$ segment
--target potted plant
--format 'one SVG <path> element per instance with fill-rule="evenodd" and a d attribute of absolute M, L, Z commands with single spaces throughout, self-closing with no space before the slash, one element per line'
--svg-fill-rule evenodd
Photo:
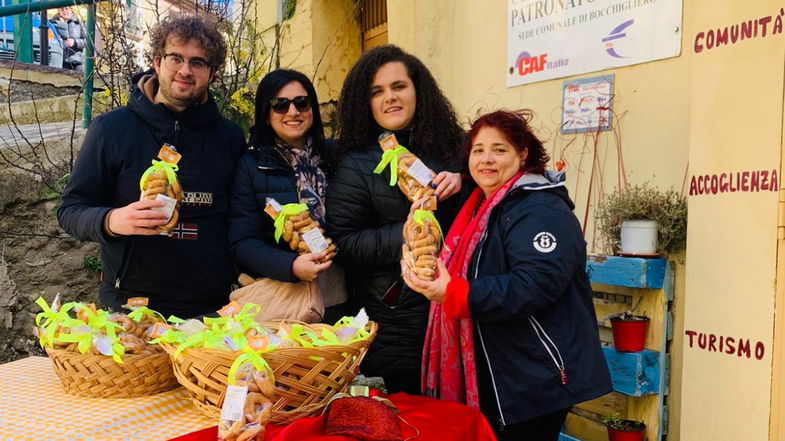
<path fill-rule="evenodd" d="M 609 317 L 611 324 L 614 344 L 614 348 L 618 351 L 623 352 L 633 352 L 642 351 L 645 347 L 645 341 L 649 323 L 650 321 L 649 317 L 641 315 L 634 315 L 630 310 L 620 314 L 616 314 Z"/>
<path fill-rule="evenodd" d="M 686 198 L 672 190 L 664 191 L 642 184 L 615 191 L 599 203 L 595 216 L 599 226 L 599 232 L 606 246 L 613 254 L 651 256 L 655 256 L 661 253 L 667 254 L 677 252 L 686 246 L 687 207 Z"/>
<path fill-rule="evenodd" d="M 607 429 L 609 441 L 643 441 L 645 436 L 646 425 L 642 422 L 635 420 L 631 420 L 619 418 L 619 413 L 615 413 L 604 419 Z"/>

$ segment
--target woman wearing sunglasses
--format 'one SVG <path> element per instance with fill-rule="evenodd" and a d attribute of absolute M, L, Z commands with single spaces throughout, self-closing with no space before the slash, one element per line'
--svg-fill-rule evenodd
<path fill-rule="evenodd" d="M 326 252 L 299 255 L 291 250 L 285 241 L 275 242 L 273 219 L 264 212 L 267 198 L 272 198 L 281 204 L 302 203 L 308 206 L 311 216 L 324 225 L 326 180 L 332 168 L 330 158 L 334 149 L 325 140 L 316 92 L 310 80 L 300 72 L 282 69 L 268 73 L 261 81 L 257 90 L 255 105 L 255 125 L 251 130 L 248 150 L 238 163 L 232 190 L 229 240 L 236 262 L 242 271 L 254 277 L 265 277 L 286 282 L 313 281 L 318 279 L 326 309 L 324 321 L 331 322 L 343 315 L 342 304 L 347 300 L 342 271 L 331 262 L 321 263 Z"/>
<path fill-rule="evenodd" d="M 432 75 L 419 59 L 394 46 L 382 46 L 369 51 L 356 62 L 345 80 L 339 103 L 339 144 L 341 151 L 337 172 L 328 190 L 328 219 L 331 235 L 340 250 L 338 258 L 344 265 L 352 299 L 367 309 L 371 319 L 380 323 L 379 332 L 361 367 L 364 375 L 383 376 L 388 392 L 420 393 L 421 358 L 429 307 L 427 300 L 405 287 L 401 279 L 400 261 L 402 242 L 402 227 L 412 205 L 397 186 L 390 186 L 390 168 L 377 175 L 374 170 L 383 155 L 377 139 L 385 130 L 394 132 L 399 143 L 415 154 L 438 175 L 431 182 L 439 199 L 437 216 L 445 232 L 458 208 L 457 192 L 461 190 L 461 147 L 465 134 L 458 124 L 451 105 L 441 92 Z"/>

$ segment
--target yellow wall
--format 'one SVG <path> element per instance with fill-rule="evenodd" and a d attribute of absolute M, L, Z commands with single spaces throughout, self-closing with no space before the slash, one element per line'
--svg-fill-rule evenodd
<path fill-rule="evenodd" d="M 619 122 L 615 133 L 604 132 L 597 139 L 592 135 L 560 135 L 562 87 L 565 78 L 511 88 L 506 87 L 507 55 L 507 2 L 446 1 L 420 2 L 403 0 L 388 4 L 389 40 L 420 57 L 432 71 L 463 122 L 489 110 L 531 108 L 535 113 L 534 125 L 554 160 L 565 159 L 568 164 L 568 186 L 576 205 L 575 212 L 583 224 L 585 219 L 590 252 L 602 253 L 602 244 L 595 240 L 593 215 L 586 216 L 587 206 L 594 207 L 600 195 L 610 193 L 620 182 L 618 148 L 622 151 L 624 168 L 629 183 L 650 182 L 660 187 L 682 190 L 687 169 L 690 137 L 692 61 L 688 39 L 684 39 L 681 57 L 579 76 L 589 77 L 607 73 L 615 74 L 614 118 Z M 684 254 L 677 256 L 674 313 L 676 330 L 671 347 L 673 358 L 671 365 L 669 440 L 679 440 L 681 377 L 685 293 Z M 595 150 L 595 142 L 600 171 L 595 171 L 592 195 L 589 201 L 589 183 Z M 684 2 L 685 32 L 690 33 L 688 19 L 695 13 L 691 2 Z"/>
<path fill-rule="evenodd" d="M 689 200 L 690 215 L 688 232 L 685 329 L 739 339 L 749 339 L 752 347 L 759 341 L 766 347 L 761 360 L 700 349 L 697 339 L 692 348 L 685 342 L 682 405 L 682 437 L 689 440 L 768 440 L 774 310 L 777 212 L 777 191 L 763 191 L 691 196 Z M 690 87 L 691 112 L 689 150 L 691 173 L 696 175 L 753 170 L 779 169 L 782 126 L 784 46 L 781 35 L 747 40 L 694 55 Z M 698 13 L 692 16 L 694 30 L 699 32 L 766 16 L 779 11 L 780 3 L 773 1 L 719 3 L 711 0 L 695 1 Z M 740 111 L 750 103 L 749 111 Z"/>
<path fill-rule="evenodd" d="M 682 53 L 679 57 L 578 76 L 615 75 L 614 131 L 593 135 L 560 135 L 563 78 L 507 89 L 507 1 L 396 0 L 388 2 L 388 40 L 419 56 L 428 65 L 463 121 L 489 110 L 529 108 L 535 112 L 534 126 L 555 160 L 567 161 L 568 186 L 576 205 L 576 213 L 585 227 L 590 252 L 602 252 L 592 217 L 597 200 L 623 182 L 651 184 L 687 192 L 694 176 L 757 170 L 780 170 L 783 129 L 783 69 L 785 54 L 782 34 L 763 36 L 696 53 L 692 46 L 697 33 L 777 14 L 781 5 L 771 0 L 684 1 L 682 18 Z M 779 322 L 777 344 L 774 348 L 774 310 L 777 251 L 777 191 L 761 191 L 689 196 L 688 252 L 675 256 L 676 280 L 674 307 L 675 325 L 671 363 L 669 440 L 773 440 L 785 435 L 780 419 L 785 418 L 784 351 L 785 326 Z M 358 27 L 337 34 L 351 0 L 330 1 L 341 6 L 330 10 L 322 1 L 299 0 L 295 18 L 282 26 L 281 66 L 299 68 L 312 76 L 325 43 L 334 35 L 341 39 L 335 58 L 345 60 L 316 74 L 321 99 L 335 99 L 344 72 L 359 55 L 359 46 L 352 46 Z M 685 331 L 751 340 L 751 359 L 701 349 L 696 334 L 690 347 Z M 785 317 L 785 289 L 780 287 L 779 314 Z M 759 340 L 765 349 L 761 361 L 754 358 L 755 344 Z M 589 182 L 594 162 L 595 169 L 591 192 Z M 773 356 L 779 370 L 772 371 Z M 779 269 L 785 278 L 785 264 Z"/>
<path fill-rule="evenodd" d="M 563 79 L 510 88 L 506 88 L 506 25 L 507 5 L 505 1 L 478 2 L 458 1 L 417 2 L 409 11 L 399 11 L 388 6 L 389 40 L 420 57 L 432 71 L 463 121 L 490 110 L 501 108 L 532 108 L 536 115 L 535 125 L 555 159 L 561 159 L 559 153 L 569 141 L 575 140 L 565 153 L 569 168 L 568 185 L 577 205 L 575 212 L 583 220 L 587 205 L 589 177 L 594 141 L 591 135 L 559 135 Z M 689 120 L 689 61 L 685 56 L 667 60 L 605 71 L 616 75 L 614 112 L 622 118 L 619 130 L 625 167 L 631 184 L 650 181 L 662 187 L 681 189 L 687 165 Z M 616 144 L 609 133 L 603 133 L 598 141 L 604 192 L 610 192 L 618 182 Z M 593 222 L 589 216 L 588 241 L 593 242 Z M 599 243 L 589 251 L 602 252 Z"/>
<path fill-rule="evenodd" d="M 683 2 L 682 56 L 603 72 L 615 74 L 614 110 L 619 123 L 615 137 L 606 132 L 596 139 L 591 135 L 559 135 L 563 79 L 510 88 L 506 88 L 507 1 L 416 2 L 412 0 L 389 3 L 389 41 L 415 53 L 430 67 L 462 118 L 498 108 L 532 108 L 537 116 L 534 124 L 555 159 L 566 159 L 570 191 L 577 204 L 576 213 L 582 222 L 588 206 L 592 209 L 600 194 L 610 192 L 620 181 L 618 148 L 623 152 L 623 166 L 630 183 L 650 182 L 660 187 L 688 192 L 691 175 L 779 168 L 783 97 L 783 35 L 753 39 L 696 54 L 692 46 L 696 33 L 776 14 L 780 6 L 776 2 L 735 0 L 727 2 L 704 0 Z M 674 304 L 676 325 L 672 350 L 669 440 L 768 440 L 770 402 L 776 247 L 776 191 L 693 196 L 689 200 L 689 243 L 685 261 L 680 255 Z M 766 345 L 763 360 L 749 359 L 697 349 L 697 335 L 692 348 L 686 343 L 684 329 L 758 341 Z M 589 178 L 595 150 L 602 172 L 589 200 Z M 603 251 L 594 237 L 591 214 L 586 223 L 590 252 Z"/>
<path fill-rule="evenodd" d="M 362 44 L 359 24 L 356 18 L 358 13 L 357 4 L 351 0 L 332 0 L 328 2 L 309 0 L 297 0 L 295 15 L 281 25 L 280 66 L 301 71 L 313 80 L 320 100 L 324 102 L 338 99 L 343 80 L 353 63 L 360 56 Z"/>

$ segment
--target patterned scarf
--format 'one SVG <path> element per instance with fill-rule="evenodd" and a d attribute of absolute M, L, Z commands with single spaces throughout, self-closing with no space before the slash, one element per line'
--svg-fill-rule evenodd
<path fill-rule="evenodd" d="M 324 201 L 326 189 L 326 177 L 320 166 L 320 158 L 314 150 L 312 139 L 308 137 L 304 148 L 298 148 L 287 144 L 281 140 L 277 138 L 275 147 L 289 163 L 295 172 L 299 202 L 307 205 L 313 217 L 325 226 L 325 212 Z"/>
<path fill-rule="evenodd" d="M 479 398 L 478 394 L 473 339 L 472 319 L 462 319 L 452 320 L 446 318 L 442 303 L 431 302 L 423 353 L 422 372 L 422 388 L 428 396 L 464 403 L 479 409 Z M 519 172 L 492 194 L 490 198 L 483 200 L 483 191 L 479 188 L 475 189 L 461 209 L 451 227 L 439 258 L 445 263 L 451 276 L 466 278 L 471 259 L 487 227 L 489 216 L 492 210 L 506 195 L 523 173 Z"/>

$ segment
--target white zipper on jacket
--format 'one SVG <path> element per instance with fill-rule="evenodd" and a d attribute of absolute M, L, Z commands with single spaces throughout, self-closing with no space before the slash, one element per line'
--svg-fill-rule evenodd
<path fill-rule="evenodd" d="M 485 356 L 486 361 L 491 378 L 492 384 L 497 405 L 499 411 L 500 419 L 500 430 L 503 431 L 506 424 L 500 402 L 496 384 L 495 379 L 488 354 L 486 350 L 482 333 L 479 323 L 477 323 L 477 328 L 478 334 L 483 352 Z"/>
<path fill-rule="evenodd" d="M 542 345 L 543 345 L 560 373 L 562 385 L 567 385 L 566 369 L 562 357 L 558 348 L 541 325 L 533 316 L 529 316 L 529 321 Z M 556 356 L 548 345 L 543 338 L 547 339 L 554 351 L 556 352 Z M 558 361 L 556 357 L 558 355 Z"/>
<path fill-rule="evenodd" d="M 479 322 L 477 322 L 477 327 L 478 335 L 480 338 L 480 342 L 486 361 L 491 378 L 492 386 L 494 390 L 494 394 L 499 412 L 500 420 L 500 430 L 503 431 L 506 424 L 500 402 L 498 391 L 490 361 L 484 342 Z M 477 278 L 480 260 L 482 255 L 484 241 L 487 237 L 487 228 L 479 240 L 479 245 L 478 257 L 475 264 L 474 279 Z"/>

